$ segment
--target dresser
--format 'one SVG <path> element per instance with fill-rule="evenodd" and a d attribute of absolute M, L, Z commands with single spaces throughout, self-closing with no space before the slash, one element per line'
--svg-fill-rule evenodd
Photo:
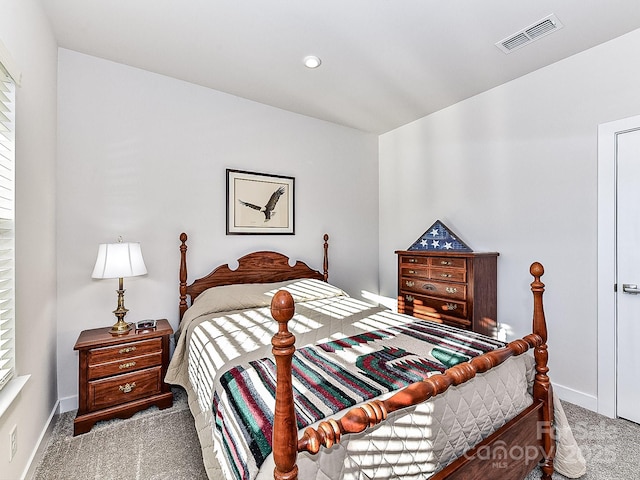
<path fill-rule="evenodd" d="M 497 253 L 425 251 L 396 251 L 398 258 L 398 312 L 419 318 L 438 322 L 495 337 L 497 333 Z"/>
<path fill-rule="evenodd" d="M 161 409 L 169 407 L 173 404 L 173 395 L 169 386 L 163 381 L 169 362 L 169 340 L 173 330 L 167 320 L 157 320 L 156 328 L 142 331 L 132 330 L 125 335 L 115 336 L 109 333 L 111 327 L 86 330 L 81 333 L 74 347 L 79 353 L 79 406 L 77 415 L 74 421 L 74 435 L 89 432 L 96 422 L 114 418 L 128 418 L 136 412 L 154 405 Z"/>

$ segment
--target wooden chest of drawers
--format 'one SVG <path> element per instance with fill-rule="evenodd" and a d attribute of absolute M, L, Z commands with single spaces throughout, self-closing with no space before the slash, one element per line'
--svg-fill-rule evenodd
<path fill-rule="evenodd" d="M 496 336 L 497 298 L 497 253 L 479 253 L 428 251 L 396 251 L 398 258 L 398 311 L 418 318 L 431 320 L 493 336 Z"/>
<path fill-rule="evenodd" d="M 173 395 L 168 385 L 163 382 L 169 360 L 169 338 L 173 332 L 167 320 L 158 320 L 156 329 L 142 332 L 131 331 L 126 335 L 114 336 L 109 333 L 110 327 L 88 330 L 81 332 L 74 349 L 79 351 L 79 404 L 78 413 L 74 422 L 74 435 L 88 432 L 96 422 L 113 418 L 126 418 L 138 411 L 154 405 L 161 409 L 171 406 L 173 402 Z"/>

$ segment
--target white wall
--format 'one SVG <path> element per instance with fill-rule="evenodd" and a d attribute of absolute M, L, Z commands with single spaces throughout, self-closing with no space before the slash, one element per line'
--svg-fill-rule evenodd
<path fill-rule="evenodd" d="M 55 256 L 55 185 L 57 45 L 39 3 L 33 0 L 7 0 L 0 3 L 0 37 L 22 72 L 22 86 L 16 90 L 16 208 L 17 212 L 16 239 L 16 364 L 19 375 L 31 374 L 31 378 L 11 407 L 0 419 L 0 477 L 4 479 L 18 479 L 22 475 L 55 407 L 57 399 L 56 378 L 56 328 L 55 305 L 56 299 Z M 18 452 L 9 464 L 9 430 L 17 424 Z"/>
<path fill-rule="evenodd" d="M 77 394 L 77 354 L 72 350 L 80 330 L 111 325 L 115 320 L 117 280 L 94 280 L 90 278 L 99 242 L 114 242 L 119 234 L 126 240 L 141 242 L 149 275 L 125 280 L 127 319 L 166 318 L 177 327 L 179 235 L 183 230 L 189 234 L 190 280 L 201 277 L 213 266 L 232 261 L 256 248 L 280 251 L 322 269 L 322 234 L 330 233 L 330 280 L 356 296 L 363 290 L 377 292 L 378 178 L 376 136 L 295 114 L 152 73 L 62 49 L 59 53 L 58 198 L 58 366 L 59 396 L 70 409 Z M 225 236 L 225 172 L 226 167 L 295 177 L 296 201 L 295 236 Z"/>
<path fill-rule="evenodd" d="M 529 331 L 531 315 L 528 266 L 534 260 L 545 264 L 545 304 L 549 326 L 551 379 L 564 397 L 595 410 L 597 391 L 597 242 L 597 124 L 640 113 L 640 65 L 636 60 L 640 51 L 640 29 L 624 36 L 472 98 L 380 137 L 380 293 L 395 296 L 396 266 L 393 250 L 407 248 L 437 219 L 441 219 L 476 251 L 498 251 L 498 320 L 510 326 L 510 340 Z M 512 55 L 527 55 L 526 48 Z"/>

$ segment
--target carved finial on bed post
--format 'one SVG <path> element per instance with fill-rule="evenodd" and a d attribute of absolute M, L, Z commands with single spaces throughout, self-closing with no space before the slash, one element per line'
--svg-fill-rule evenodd
<path fill-rule="evenodd" d="M 327 282 L 328 280 L 328 243 L 329 235 L 325 233 L 324 236 L 324 243 L 323 247 L 324 251 L 323 270 L 324 281 Z"/>
<path fill-rule="evenodd" d="M 543 301 L 542 299 L 545 288 L 545 284 L 541 282 L 540 278 L 544 273 L 544 267 L 538 262 L 534 262 L 530 268 L 530 274 L 534 277 L 534 281 L 531 284 L 531 289 L 534 297 L 533 320 L 533 333 L 541 336 L 544 343 L 547 341 L 547 329 L 543 306 Z"/>
<path fill-rule="evenodd" d="M 186 300 L 187 294 L 187 272 L 186 255 L 187 247 L 186 243 L 187 239 L 187 234 L 183 232 L 180 236 L 181 245 L 180 246 L 180 264 L 179 277 L 180 285 L 179 289 L 180 295 L 179 312 L 180 321 L 188 307 Z"/>
<path fill-rule="evenodd" d="M 271 303 L 271 314 L 278 323 L 278 331 L 272 339 L 272 350 L 276 363 L 277 380 L 272 444 L 275 465 L 274 480 L 297 480 L 298 468 L 296 464 L 297 454 L 297 427 L 293 396 L 292 375 L 292 358 L 295 351 L 295 336 L 288 331 L 287 322 L 293 317 L 295 310 L 294 301 L 290 293 L 284 290 L 280 290 L 274 296 Z"/>
<path fill-rule="evenodd" d="M 535 278 L 531 284 L 531 288 L 534 298 L 533 333 L 541 337 L 542 344 L 534 348 L 534 355 L 536 366 L 536 372 L 533 389 L 533 395 L 535 399 L 543 402 L 542 417 L 538 426 L 538 434 L 541 440 L 544 456 L 541 466 L 543 480 L 551 480 L 554 468 L 553 463 L 555 452 L 555 436 L 553 424 L 554 420 L 553 407 L 553 396 L 552 387 L 548 375 L 547 328 L 543 305 L 543 295 L 545 287 L 540 278 L 544 273 L 544 268 L 540 263 L 536 262 L 530 266 L 530 273 Z"/>

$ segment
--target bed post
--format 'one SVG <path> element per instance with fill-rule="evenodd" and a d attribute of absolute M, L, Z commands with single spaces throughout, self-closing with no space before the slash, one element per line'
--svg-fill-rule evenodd
<path fill-rule="evenodd" d="M 183 232 L 180 236 L 181 245 L 180 246 L 180 262 L 179 277 L 180 285 L 179 290 L 180 294 L 179 311 L 179 319 L 182 320 L 184 314 L 188 307 L 186 300 L 187 294 L 187 270 L 186 255 L 187 247 L 186 243 L 187 239 L 187 234 Z"/>
<path fill-rule="evenodd" d="M 278 323 L 278 331 L 272 339 L 272 350 L 276 363 L 276 374 L 277 378 L 272 443 L 275 467 L 274 480 L 298 480 L 298 468 L 296 464 L 298 445 L 297 433 L 298 431 L 294 405 L 292 379 L 292 358 L 295 351 L 295 336 L 288 331 L 287 322 L 293 317 L 295 309 L 293 298 L 289 292 L 280 289 L 274 296 L 271 303 L 271 314 Z"/>
<path fill-rule="evenodd" d="M 541 413 L 541 417 L 538 424 L 538 433 L 543 451 L 543 459 L 541 464 L 542 480 L 551 480 L 554 468 L 553 464 L 555 453 L 555 436 L 553 424 L 554 420 L 552 387 L 548 375 L 547 329 L 542 299 L 545 285 L 539 279 L 544 273 L 544 268 L 540 263 L 536 262 L 530 266 L 530 273 L 535 278 L 531 284 L 531 288 L 534 298 L 533 325 L 533 333 L 542 339 L 542 344 L 535 347 L 534 352 L 536 367 L 536 372 L 533 389 L 533 397 L 544 404 Z"/>

